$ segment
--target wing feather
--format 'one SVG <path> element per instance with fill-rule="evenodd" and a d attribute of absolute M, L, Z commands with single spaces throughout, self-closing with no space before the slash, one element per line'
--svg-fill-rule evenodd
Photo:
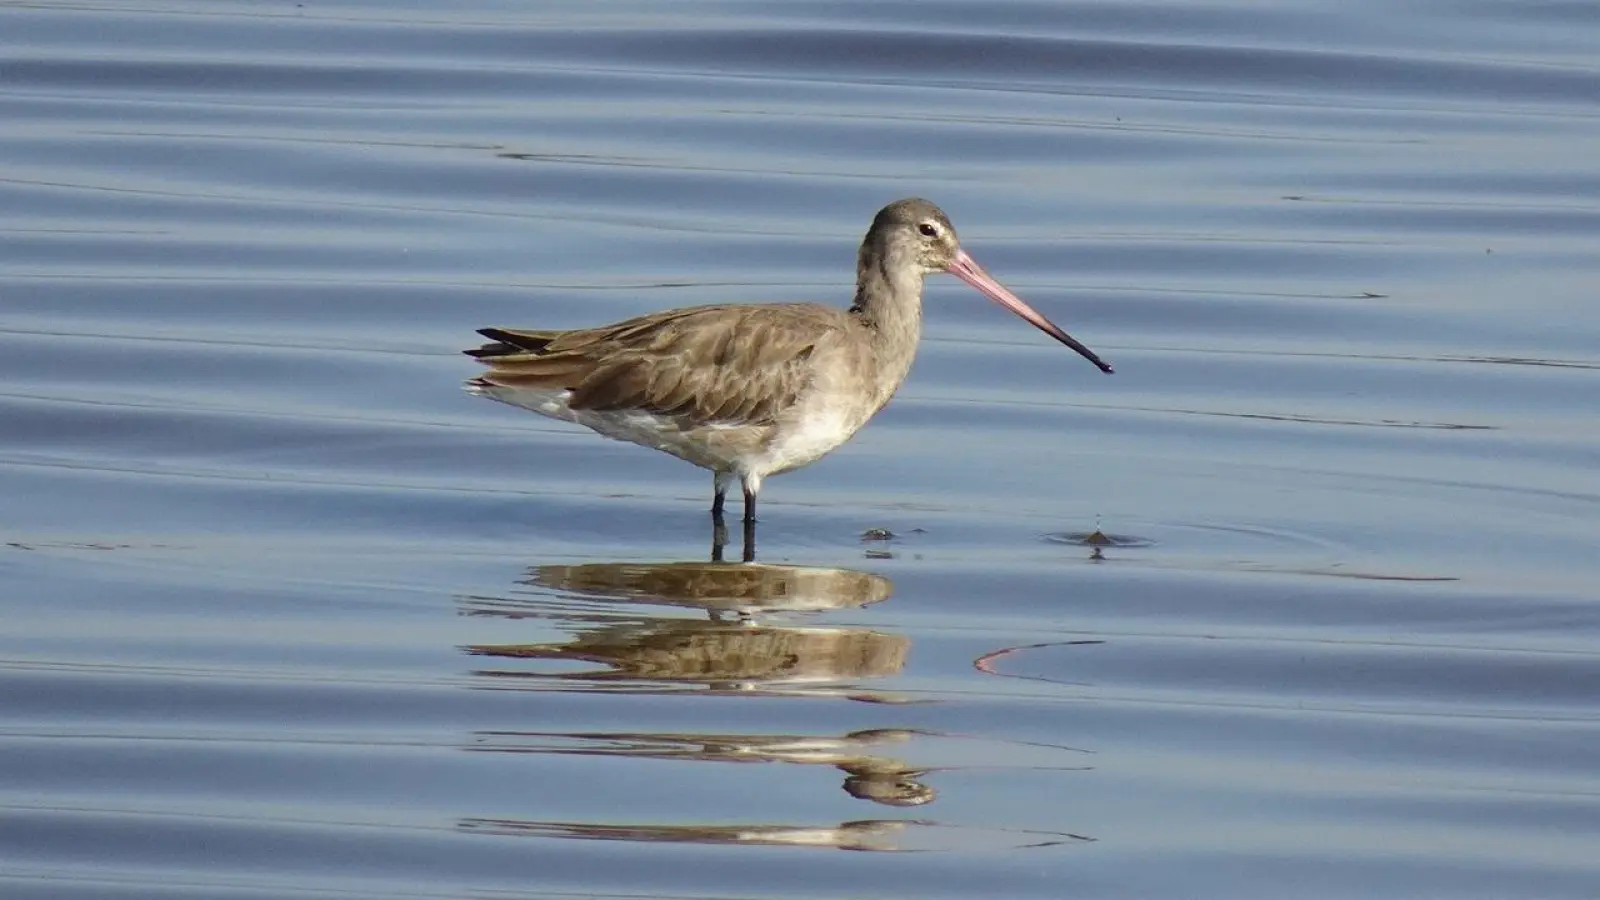
<path fill-rule="evenodd" d="M 826 307 L 796 304 L 782 305 L 698 307 L 653 314 L 602 328 L 563 332 L 484 328 L 482 333 L 496 342 L 469 352 L 491 367 L 481 378 L 487 383 L 512 388 L 571 390 L 568 407 L 578 410 L 640 410 L 682 419 L 686 425 L 733 424 L 768 424 L 797 401 L 814 375 L 808 363 L 818 346 L 837 339 L 844 326 L 844 312 Z"/>

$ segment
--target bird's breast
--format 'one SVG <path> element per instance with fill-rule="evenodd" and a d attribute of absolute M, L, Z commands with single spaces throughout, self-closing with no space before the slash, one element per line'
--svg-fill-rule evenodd
<path fill-rule="evenodd" d="M 844 403 L 808 403 L 778 424 L 770 437 L 762 467 L 769 473 L 783 472 L 804 466 L 817 460 L 849 439 L 872 413 Z"/>

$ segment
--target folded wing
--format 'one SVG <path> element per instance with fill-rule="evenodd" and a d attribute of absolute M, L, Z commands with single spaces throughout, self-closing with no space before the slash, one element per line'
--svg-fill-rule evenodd
<path fill-rule="evenodd" d="M 592 330 L 550 331 L 487 328 L 480 331 L 493 342 L 466 352 L 490 366 L 480 382 L 512 389 L 572 391 L 565 404 L 575 410 L 615 411 L 634 410 L 680 419 L 684 425 L 771 424 L 780 412 L 794 405 L 812 378 L 811 356 L 838 335 L 844 313 L 823 306 L 799 305 L 705 306 L 657 313 Z"/>

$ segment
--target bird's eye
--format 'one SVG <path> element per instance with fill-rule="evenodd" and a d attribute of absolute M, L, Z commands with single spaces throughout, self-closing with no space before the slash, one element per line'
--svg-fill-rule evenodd
<path fill-rule="evenodd" d="M 936 237 L 938 234 L 938 228 L 931 222 L 923 222 L 918 225 L 919 233 L 927 237 Z"/>

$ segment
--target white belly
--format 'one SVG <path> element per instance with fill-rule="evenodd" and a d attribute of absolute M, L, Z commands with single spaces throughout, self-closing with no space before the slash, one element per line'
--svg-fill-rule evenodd
<path fill-rule="evenodd" d="M 701 426 L 686 428 L 676 419 L 638 410 L 597 411 L 572 409 L 567 405 L 572 392 L 568 390 L 531 390 L 468 382 L 466 389 L 471 393 L 586 427 L 606 437 L 663 451 L 698 466 L 716 471 L 734 471 L 748 455 L 742 448 L 752 441 L 739 439 L 745 427 L 728 425 Z"/>
<path fill-rule="evenodd" d="M 467 391 L 547 416 L 581 425 L 607 437 L 656 449 L 712 471 L 756 477 L 793 470 L 812 463 L 847 440 L 864 422 L 866 417 L 840 404 L 814 399 L 783 417 L 775 427 L 728 424 L 686 427 L 677 419 L 639 410 L 594 411 L 569 408 L 570 390 L 531 390 L 468 382 Z"/>
<path fill-rule="evenodd" d="M 864 422 L 864 418 L 853 414 L 842 406 L 814 403 L 781 423 L 761 458 L 752 461 L 758 474 L 774 474 L 793 470 L 814 462 L 849 439 Z"/>

